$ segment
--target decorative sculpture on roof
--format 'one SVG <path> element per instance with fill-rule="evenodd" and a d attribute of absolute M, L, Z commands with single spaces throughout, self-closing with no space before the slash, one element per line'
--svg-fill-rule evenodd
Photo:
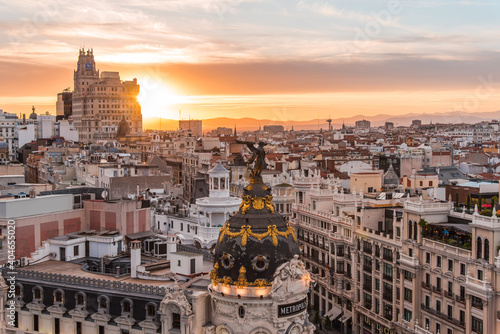
<path fill-rule="evenodd" d="M 166 314 L 168 311 L 168 305 L 174 305 L 178 308 L 182 315 L 189 315 L 193 313 L 192 308 L 185 295 L 184 291 L 180 288 L 176 281 L 172 289 L 168 289 L 162 301 L 160 306 L 160 310 L 162 314 Z"/>
<path fill-rule="evenodd" d="M 266 151 L 265 153 L 264 146 L 267 144 L 263 142 L 259 142 L 257 147 L 254 147 L 256 143 L 248 141 L 243 141 L 237 140 L 236 142 L 239 144 L 245 144 L 250 150 L 253 154 L 251 158 L 247 162 L 247 167 L 254 162 L 254 166 L 252 170 L 250 175 L 252 183 L 257 183 L 262 182 L 262 178 L 261 173 L 267 166 L 265 159 Z"/>

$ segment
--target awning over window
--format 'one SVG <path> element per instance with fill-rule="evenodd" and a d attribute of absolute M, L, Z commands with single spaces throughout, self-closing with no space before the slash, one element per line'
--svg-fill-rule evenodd
<path fill-rule="evenodd" d="M 342 310 L 336 306 L 334 304 L 333 306 L 329 311 L 325 313 L 325 317 L 328 316 L 332 321 L 336 319 L 342 312 Z"/>
<path fill-rule="evenodd" d="M 352 318 L 352 316 L 351 312 L 345 312 L 345 314 L 341 317 L 340 321 L 343 323 L 347 322 L 348 321 Z"/>

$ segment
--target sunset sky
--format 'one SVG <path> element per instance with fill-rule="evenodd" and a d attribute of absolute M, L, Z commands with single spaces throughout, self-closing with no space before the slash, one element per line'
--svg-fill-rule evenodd
<path fill-rule="evenodd" d="M 55 113 L 56 93 L 73 86 L 73 71 L 76 67 L 79 48 L 93 48 L 99 71 L 119 71 L 123 81 L 137 77 L 140 84 L 143 115 L 177 119 L 182 108 L 182 118 L 249 117 L 279 120 L 307 120 L 322 117 L 342 118 L 359 114 L 369 116 L 381 114 L 436 113 L 458 110 L 472 112 L 500 110 L 500 4 L 499 0 L 457 1 L 428 0 L 386 1 L 316 1 L 200 0 L 130 1 L 91 0 L 79 2 L 69 0 L 25 1 L 0 1 L 0 110 L 28 114 L 33 104 L 39 111 Z"/>

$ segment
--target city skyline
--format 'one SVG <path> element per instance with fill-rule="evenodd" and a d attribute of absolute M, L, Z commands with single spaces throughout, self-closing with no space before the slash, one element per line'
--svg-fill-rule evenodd
<path fill-rule="evenodd" d="M 402 1 L 361 2 L 319 1 L 276 2 L 213 0 L 208 2 L 192 0 L 158 4 L 152 1 L 144 1 L 139 4 L 125 1 L 118 5 L 104 1 L 92 1 L 81 4 L 52 1 L 41 4 L 31 1 L 7 5 L 0 18 L 2 28 L 0 71 L 2 77 L 0 105 L 7 112 L 29 114 L 32 104 L 41 112 L 55 113 L 56 94 L 71 86 L 79 48 L 93 48 L 98 69 L 102 71 L 119 71 L 123 80 L 137 78 L 141 88 L 139 99 L 144 117 L 158 116 L 177 120 L 182 109 L 182 118 L 244 117 L 251 113 L 253 117 L 281 121 L 378 114 L 443 113 L 452 111 L 485 112 L 498 110 L 498 53 L 497 34 L 498 5 L 491 1 L 467 2 L 440 1 L 431 3 L 422 0 L 410 3 Z"/>

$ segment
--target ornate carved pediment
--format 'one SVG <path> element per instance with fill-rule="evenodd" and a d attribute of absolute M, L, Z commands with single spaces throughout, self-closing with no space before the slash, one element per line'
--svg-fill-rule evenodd
<path fill-rule="evenodd" d="M 16 298 L 15 301 L 15 307 L 18 308 L 22 308 L 25 304 L 25 303 L 22 299 L 18 298 Z"/>
<path fill-rule="evenodd" d="M 46 306 L 42 303 L 36 302 L 31 302 L 26 305 L 26 307 L 32 311 L 40 311 L 40 312 L 45 309 Z"/>
<path fill-rule="evenodd" d="M 133 318 L 131 317 L 121 316 L 114 319 L 114 321 L 118 324 L 128 326 L 132 326 L 135 324 L 136 320 Z"/>
<path fill-rule="evenodd" d="M 283 300 L 292 293 L 294 292 L 292 286 L 295 282 L 305 278 L 309 279 L 309 275 L 303 263 L 296 254 L 293 259 L 277 268 L 276 273 L 275 273 L 271 291 L 270 293 L 273 298 L 279 301 Z"/>
<path fill-rule="evenodd" d="M 236 313 L 237 311 L 234 305 L 223 302 L 225 301 L 217 300 L 215 306 L 215 313 L 221 316 L 226 316 L 232 318 L 236 318 L 237 314 Z"/>
<path fill-rule="evenodd" d="M 451 272 L 446 272 L 444 275 L 445 277 L 453 279 L 454 277 L 453 273 Z"/>
<path fill-rule="evenodd" d="M 91 318 L 96 321 L 109 322 L 111 319 L 112 318 L 109 314 L 100 312 L 97 312 L 93 314 L 92 313 Z"/>
<path fill-rule="evenodd" d="M 65 313 L 67 309 L 64 306 L 60 305 L 52 305 L 47 308 L 47 311 L 51 313 L 61 314 L 61 315 Z"/>
<path fill-rule="evenodd" d="M 192 308 L 190 304 L 187 299 L 184 291 L 180 289 L 176 282 L 171 290 L 167 290 L 166 294 L 161 303 L 159 309 L 160 313 L 164 314 L 168 314 L 168 304 L 173 304 L 177 306 L 181 312 L 181 314 L 186 316 L 192 314 Z"/>
<path fill-rule="evenodd" d="M 226 325 L 219 325 L 216 330 L 216 334 L 233 334 L 233 331 L 230 327 Z"/>
<path fill-rule="evenodd" d="M 150 319 L 146 319 L 146 320 L 140 322 L 139 324 L 142 328 L 156 330 L 160 327 L 160 324 L 157 322 Z"/>
<path fill-rule="evenodd" d="M 442 274 L 442 270 L 439 268 L 434 268 L 431 272 L 435 274 Z"/>
<path fill-rule="evenodd" d="M 213 325 L 206 325 L 204 326 L 204 330 L 203 334 L 216 334 L 216 327 Z"/>
<path fill-rule="evenodd" d="M 79 309 L 73 309 L 68 312 L 72 317 L 81 318 L 86 318 L 88 316 L 89 312 L 85 310 Z"/>

